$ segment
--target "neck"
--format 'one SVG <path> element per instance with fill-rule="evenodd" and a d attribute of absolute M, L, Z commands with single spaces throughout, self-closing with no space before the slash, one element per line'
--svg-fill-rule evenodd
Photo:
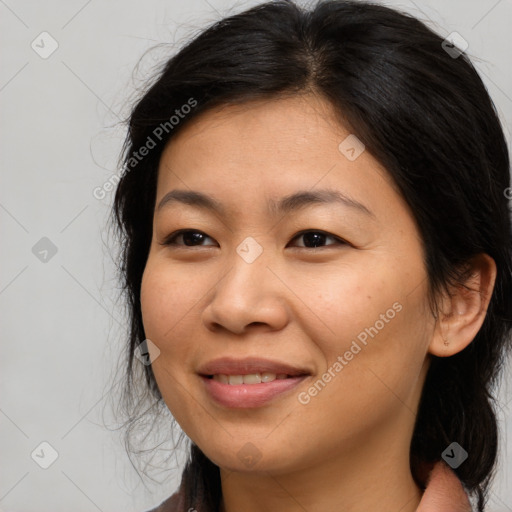
<path fill-rule="evenodd" d="M 359 446 L 350 452 L 338 453 L 328 460 L 323 460 L 316 466 L 288 473 L 273 474 L 269 471 L 262 473 L 245 473 L 220 470 L 222 490 L 221 512 L 235 512 L 241 510 L 245 512 L 262 512 L 270 510 L 279 510 L 283 512 L 325 512 L 325 510 L 339 510 L 345 512 L 362 512 L 388 510 L 396 510 L 402 512 L 413 512 L 417 510 L 423 493 L 415 483 L 410 472 L 408 445 L 404 451 L 402 432 L 390 431 L 390 436 L 382 436 L 382 430 L 378 438 L 370 439 L 366 438 L 364 443 L 353 443 Z"/>

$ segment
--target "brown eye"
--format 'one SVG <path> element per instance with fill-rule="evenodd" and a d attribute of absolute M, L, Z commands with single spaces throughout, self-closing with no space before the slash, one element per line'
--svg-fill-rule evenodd
<path fill-rule="evenodd" d="M 300 238 L 303 238 L 304 242 L 303 245 L 299 245 L 299 247 L 310 248 L 314 248 L 324 246 L 325 240 L 330 239 L 335 240 L 339 244 L 345 244 L 347 243 L 338 237 L 322 231 L 317 231 L 311 230 L 300 233 L 293 238 L 293 240 Z M 326 245 L 336 245 L 331 243 Z"/>
<path fill-rule="evenodd" d="M 336 236 L 323 231 L 316 230 L 309 230 L 298 234 L 291 240 L 303 239 L 303 243 L 295 246 L 310 249 L 321 247 L 326 247 L 332 245 L 345 245 L 348 243 Z M 213 239 L 201 231 L 189 229 L 184 229 L 172 233 L 164 239 L 161 245 L 170 246 L 183 246 L 187 247 L 204 246 L 204 239 Z M 334 243 L 326 243 L 329 239 L 334 240 Z"/>
<path fill-rule="evenodd" d="M 190 230 L 180 230 L 175 232 L 171 234 L 165 238 L 161 245 L 174 245 L 178 246 L 182 245 L 190 247 L 197 246 L 203 246 L 202 242 L 206 239 L 211 237 L 200 231 L 194 230 L 188 229 Z"/>

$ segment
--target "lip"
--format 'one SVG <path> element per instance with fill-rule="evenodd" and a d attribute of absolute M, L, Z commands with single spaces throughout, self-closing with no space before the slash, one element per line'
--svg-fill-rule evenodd
<path fill-rule="evenodd" d="M 222 383 L 204 376 L 200 377 L 209 396 L 219 404 L 228 408 L 251 408 L 260 407 L 266 404 L 279 395 L 289 391 L 299 385 L 302 381 L 308 377 L 307 375 L 285 378 L 283 379 L 277 379 L 271 382 L 266 383 L 233 385 Z"/>
<path fill-rule="evenodd" d="M 214 360 L 200 367 L 198 372 L 208 394 L 216 403 L 228 408 L 252 408 L 261 407 L 281 395 L 292 390 L 296 387 L 312 373 L 307 369 L 293 366 L 286 363 L 254 357 L 241 359 L 223 358 Z M 285 379 L 277 379 L 271 382 L 255 384 L 245 384 L 235 385 L 223 383 L 208 377 L 216 374 L 233 375 L 245 375 L 253 373 L 263 373 L 265 372 L 290 375 Z"/>
<path fill-rule="evenodd" d="M 278 374 L 286 374 L 294 377 L 308 375 L 312 373 L 307 369 L 293 366 L 287 363 L 256 357 L 249 357 L 241 359 L 237 359 L 229 357 L 223 357 L 211 361 L 201 366 L 197 372 L 202 376 L 209 376 L 217 374 L 234 375 L 245 375 L 253 373 L 261 373 L 266 372 Z"/>

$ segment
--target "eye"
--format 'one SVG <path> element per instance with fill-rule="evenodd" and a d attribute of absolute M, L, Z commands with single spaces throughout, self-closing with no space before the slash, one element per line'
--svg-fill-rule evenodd
<path fill-rule="evenodd" d="M 161 245 L 170 246 L 184 246 L 189 247 L 200 246 L 204 246 L 203 241 L 211 237 L 200 231 L 189 229 L 183 229 L 170 234 L 170 235 L 165 238 Z M 348 244 L 344 240 L 323 231 L 315 230 L 308 230 L 300 233 L 295 236 L 292 241 L 303 237 L 304 243 L 298 247 L 313 249 L 324 245 L 326 240 L 330 238 L 339 244 Z M 331 243 L 326 245 L 336 245 Z"/>
<path fill-rule="evenodd" d="M 339 244 L 346 244 L 346 242 L 338 237 L 329 234 L 323 231 L 313 230 L 309 230 L 300 233 L 293 238 L 292 240 L 303 237 L 304 241 L 304 245 L 299 245 L 299 247 L 308 248 L 315 248 L 320 246 L 324 244 L 325 240 L 329 238 L 335 240 Z M 329 245 L 336 245 L 334 244 L 326 244 Z"/>
<path fill-rule="evenodd" d="M 206 238 L 210 238 L 206 234 L 202 232 L 197 230 L 188 229 L 183 229 L 170 234 L 170 235 L 165 238 L 161 245 L 170 246 L 174 245 L 181 246 L 179 245 L 192 246 L 202 246 L 201 242 Z M 184 243 L 178 243 L 177 241 L 182 240 Z"/>

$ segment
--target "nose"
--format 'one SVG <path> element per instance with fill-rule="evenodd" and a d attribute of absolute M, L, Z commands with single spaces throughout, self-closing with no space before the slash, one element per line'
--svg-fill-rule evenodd
<path fill-rule="evenodd" d="M 278 330 L 284 328 L 289 320 L 289 312 L 286 292 L 290 293 L 286 286 L 268 266 L 266 261 L 261 258 L 249 264 L 241 258 L 237 257 L 232 267 L 214 286 L 212 298 L 205 308 L 202 315 L 205 326 L 212 331 L 224 329 L 240 336 L 256 325 L 260 330 L 264 325 L 267 330 Z"/>

